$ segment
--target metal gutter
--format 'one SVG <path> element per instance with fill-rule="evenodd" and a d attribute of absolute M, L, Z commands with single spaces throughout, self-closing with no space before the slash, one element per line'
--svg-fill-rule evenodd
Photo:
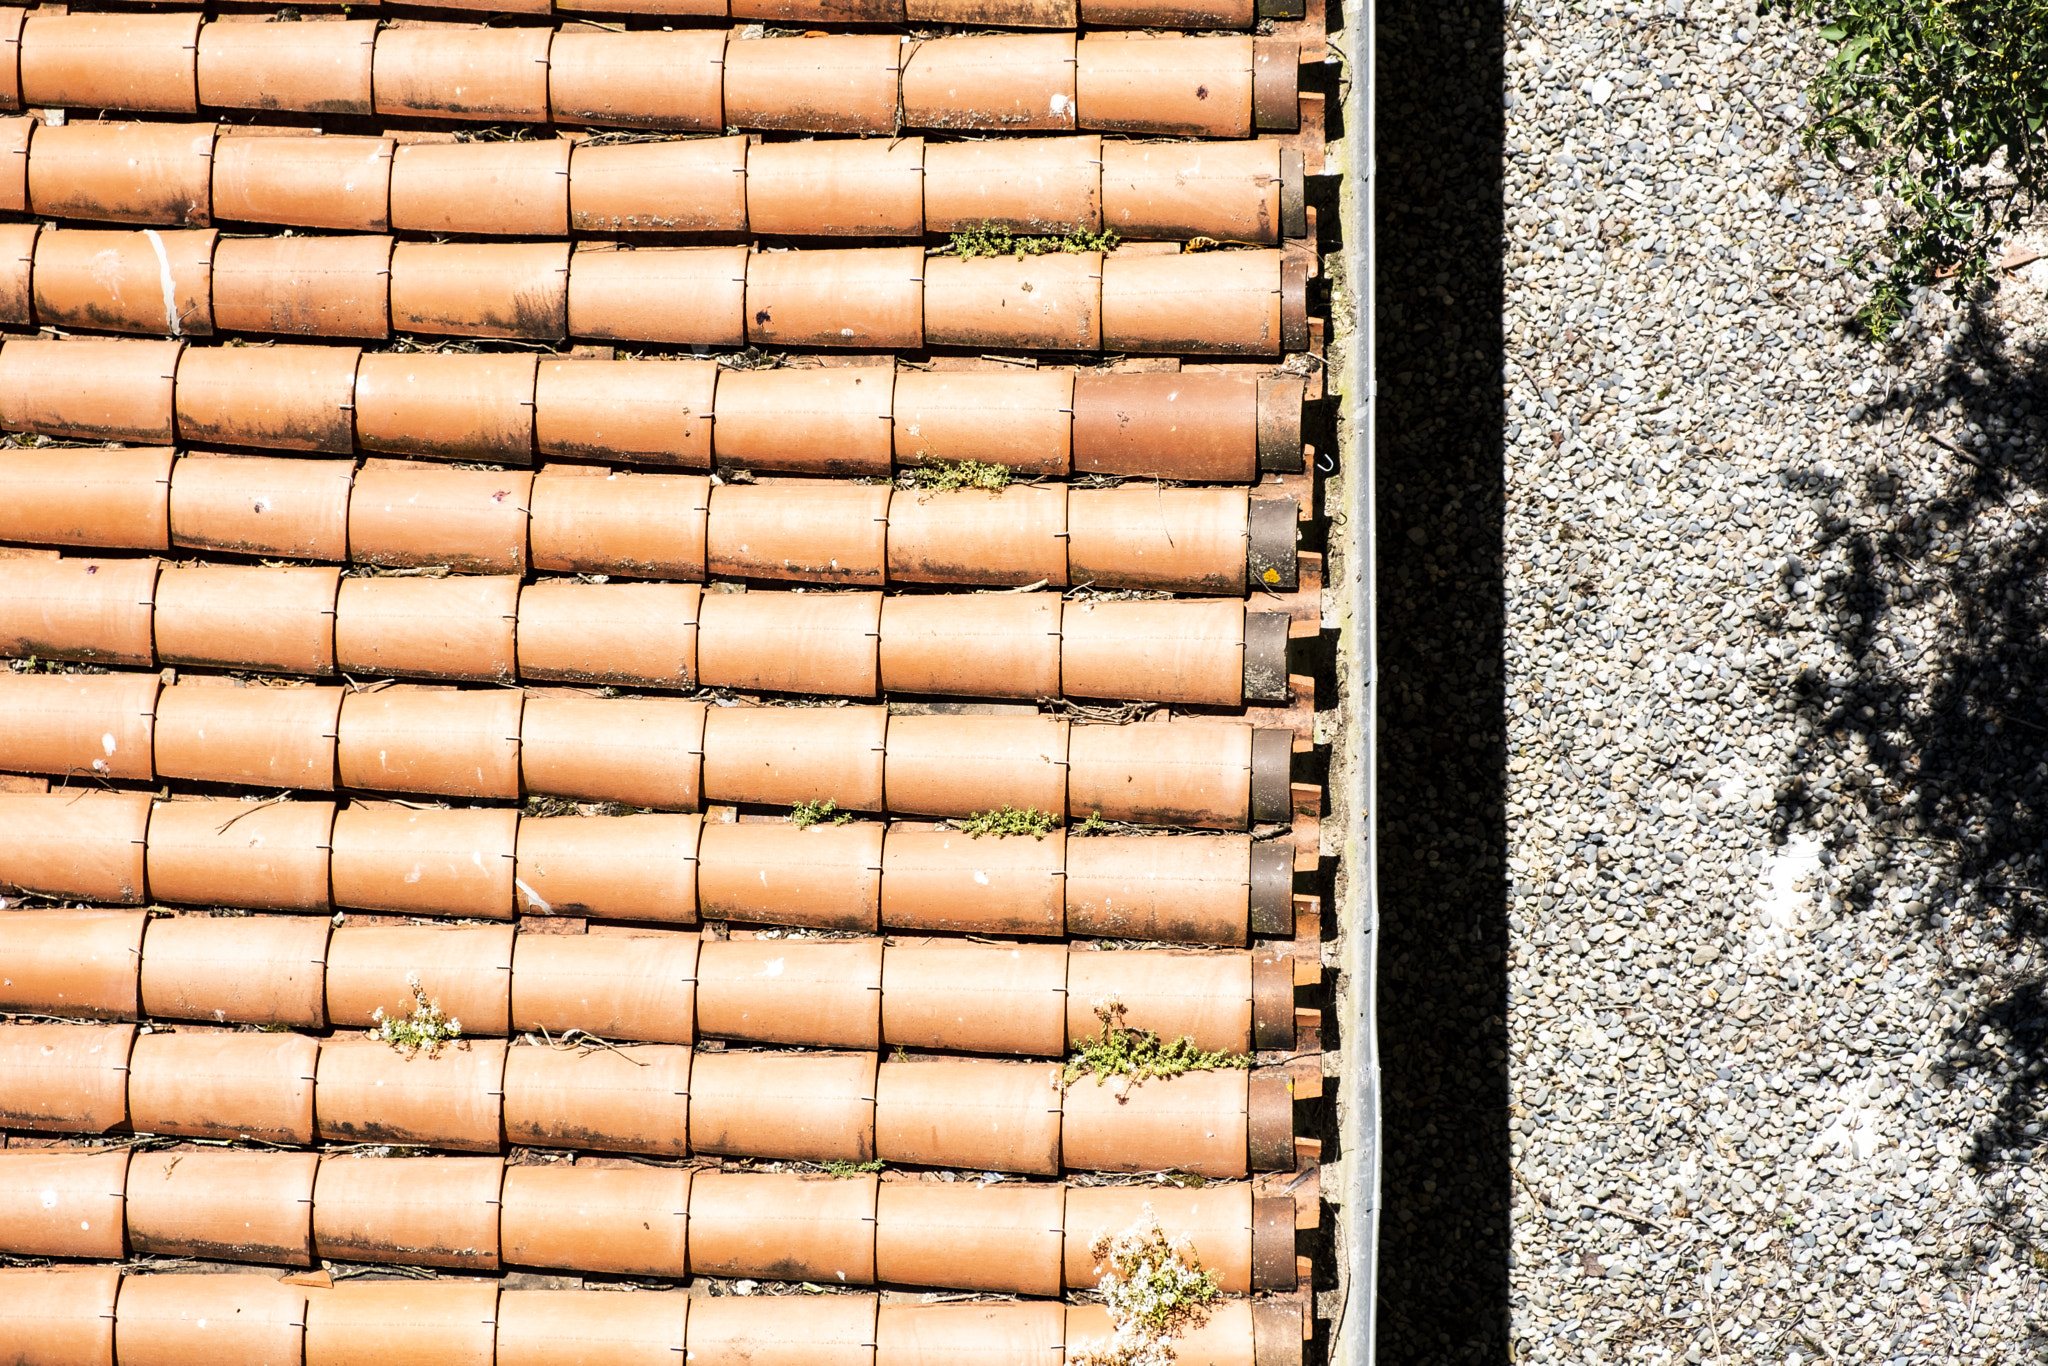
<path fill-rule="evenodd" d="M 1376 867 L 1376 553 L 1374 525 L 1376 386 L 1374 231 L 1376 0 L 1343 0 L 1342 48 L 1349 85 L 1343 108 L 1345 137 L 1336 157 L 1342 172 L 1340 210 L 1352 331 L 1339 384 L 1342 407 L 1341 433 L 1343 574 L 1331 582 L 1325 611 L 1336 618 L 1339 686 L 1348 723 L 1342 740 L 1344 785 L 1337 910 L 1340 941 L 1338 1017 L 1342 1022 L 1343 1056 L 1337 1091 L 1341 1207 L 1338 1213 L 1341 1302 L 1330 1336 L 1329 1362 L 1367 1366 L 1375 1360 L 1380 1182 L 1380 1109 L 1376 977 L 1378 914 Z"/>

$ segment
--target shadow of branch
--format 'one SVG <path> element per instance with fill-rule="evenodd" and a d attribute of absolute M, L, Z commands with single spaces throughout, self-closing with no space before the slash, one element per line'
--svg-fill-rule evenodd
<path fill-rule="evenodd" d="M 1901 907 L 1946 951 L 1959 930 L 1976 930 L 1977 952 L 1945 955 L 1943 998 L 1964 1005 L 1932 1070 L 1940 1083 L 1973 1072 L 1991 1080 L 1996 1099 L 1967 1135 L 1969 1156 L 1980 1168 L 2028 1158 L 2040 1147 L 2048 1069 L 2048 989 L 2036 964 L 2048 933 L 2048 539 L 2034 501 L 2048 491 L 2048 366 L 1979 307 L 1932 375 L 1893 387 L 1857 417 L 1874 436 L 1897 435 L 1891 456 L 1850 481 L 1817 482 L 1809 491 L 1827 502 L 1814 552 L 1832 548 L 1841 567 L 1806 582 L 1805 556 L 1790 557 L 1780 579 L 1813 604 L 1816 626 L 1834 646 L 1842 668 L 1800 670 L 1792 681 L 1793 706 L 1804 724 L 1790 777 L 1777 795 L 1776 830 L 1822 832 L 1832 847 L 1861 842 L 1874 857 L 1843 889 L 1845 910 L 1863 914 L 1909 849 L 1933 865 L 1928 888 Z M 1908 450 L 1939 462 L 1936 492 L 1927 498 L 1906 496 Z M 1853 748 L 1863 756 L 1835 787 L 1821 777 L 1829 759 Z M 2025 1246 L 2036 1236 L 2015 1224 Z"/>

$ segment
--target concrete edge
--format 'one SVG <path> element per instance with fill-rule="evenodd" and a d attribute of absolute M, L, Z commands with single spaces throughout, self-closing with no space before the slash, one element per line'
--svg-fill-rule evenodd
<path fill-rule="evenodd" d="M 1326 612 L 1336 615 L 1338 630 L 1337 668 L 1348 721 L 1344 737 L 1347 808 L 1355 816 L 1341 833 L 1339 1011 L 1344 1053 L 1337 1090 L 1340 1149 L 1341 1305 L 1331 1329 L 1329 1361 L 1347 1366 L 1370 1366 L 1375 1361 L 1381 1122 L 1376 1005 L 1377 896 L 1376 873 L 1376 573 L 1374 533 L 1376 366 L 1374 246 L 1376 147 L 1375 0 L 1343 0 L 1344 30 L 1337 40 L 1350 84 L 1344 115 L 1345 138 L 1336 158 L 1341 171 L 1340 208 L 1354 329 L 1344 375 L 1334 376 L 1341 393 L 1344 439 L 1339 455 L 1345 474 L 1342 503 L 1345 574 L 1330 586 Z"/>

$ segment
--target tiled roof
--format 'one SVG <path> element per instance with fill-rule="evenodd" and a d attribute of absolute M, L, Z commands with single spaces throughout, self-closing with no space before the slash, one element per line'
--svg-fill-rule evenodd
<path fill-rule="evenodd" d="M 1179 1345 L 1181 1360 L 1296 1366 L 1310 1303 L 1295 1230 L 1318 1224 L 1316 1142 L 1297 1135 L 1297 1103 L 1321 1096 L 1320 1016 L 1296 1001 L 1321 975 L 1319 809 L 1321 558 L 1313 553 L 1324 420 L 1316 197 L 1323 104 L 1301 75 L 1323 55 L 1322 21 L 1272 0 L 622 0 L 622 19 L 579 23 L 581 5 L 515 0 L 489 22 L 2 11 L 0 190 L 0 732 L 0 1255 L 94 1265 L 0 1272 L 0 1340 L 37 1365 L 215 1359 L 482 1361 L 802 1359 L 886 1366 L 1007 1356 L 1052 1366 L 1111 1333 L 1088 1243 L 1153 1211 L 1229 1296 Z M 1099 1030 L 1098 1044 L 1181 1041 L 1181 1063 L 1100 1077 L 1062 1062 Z M 327 1269 L 288 1275 L 138 1275 L 128 1256 Z M 529 1290 L 507 1267 L 638 1285 L 638 1294 Z M 908 1304 L 892 1284 L 1035 1298 L 1022 1303 Z M 817 1293 L 752 1299 L 756 1278 Z"/>

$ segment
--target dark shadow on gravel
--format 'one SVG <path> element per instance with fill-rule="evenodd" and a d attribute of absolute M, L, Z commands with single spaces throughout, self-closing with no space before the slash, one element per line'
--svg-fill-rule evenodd
<path fill-rule="evenodd" d="M 1945 481 L 1940 497 L 1909 509 L 1892 508 L 1897 464 L 1812 493 L 1843 497 L 1823 520 L 1821 540 L 1846 549 L 1847 571 L 1813 581 L 1815 619 L 1851 660 L 1847 677 L 1800 676 L 1794 683 L 1797 710 L 1810 724 L 1778 807 L 1779 826 L 1831 831 L 1880 851 L 1880 876 L 1906 840 L 1919 841 L 1943 876 L 1916 911 L 1924 933 L 1941 937 L 1951 924 L 1976 923 L 1994 932 L 2007 955 L 2048 941 L 2048 525 L 2005 517 L 2007 504 L 2024 490 L 2048 494 L 2048 358 L 2010 346 L 1981 314 L 1938 378 L 1873 405 L 1864 422 L 1895 425 L 1914 415 L 1892 458 L 1906 461 L 1930 438 Z M 1969 984 L 1987 1003 L 1955 1025 L 1937 1076 L 1943 1080 L 1971 1070 L 1993 1077 L 1997 1100 L 1969 1130 L 1973 1161 L 1982 1166 L 2028 1161 L 2042 1144 L 2048 1097 L 2048 988 L 2037 974 L 1957 965 L 1945 988 Z M 1928 601 L 1941 610 L 1931 666 L 1902 659 L 1883 642 L 1896 609 Z M 1862 737 L 1878 773 L 1832 791 L 1811 781 L 1824 747 L 1839 751 L 1850 737 Z M 1851 915 L 1868 908 L 1877 889 L 1852 884 L 1844 901 Z M 2021 1218 L 2003 1230 L 2021 1244 L 2038 1246 L 2040 1234 Z"/>
<path fill-rule="evenodd" d="M 1509 1106 L 1505 1035 L 1507 922 L 1504 801 L 1502 275 L 1503 32 L 1500 6 L 1400 0 L 1379 6 L 1378 63 L 1378 637 L 1382 692 L 1379 744 L 1379 1013 L 1384 1133 L 1377 1349 L 1386 1362 L 1509 1362 Z"/>

